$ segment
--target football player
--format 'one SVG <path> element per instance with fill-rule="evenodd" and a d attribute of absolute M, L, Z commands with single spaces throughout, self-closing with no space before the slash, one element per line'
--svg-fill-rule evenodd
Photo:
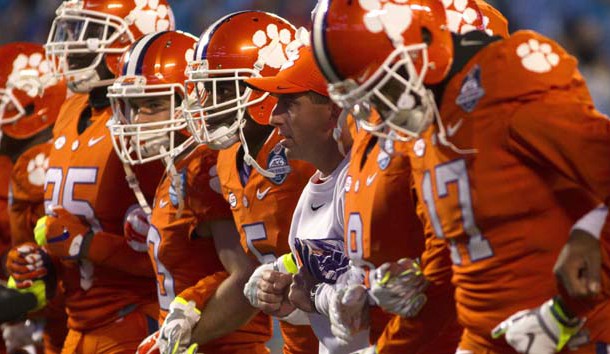
<path fill-rule="evenodd" d="M 11 244 L 16 247 L 8 253 L 7 267 L 14 280 L 13 284 L 19 288 L 28 287 L 33 280 L 44 277 L 45 273 L 38 247 L 35 243 L 33 231 L 37 219 L 44 215 L 43 203 L 44 181 L 48 156 L 51 146 L 52 128 L 67 93 L 65 82 L 54 77 L 51 72 L 51 64 L 46 59 L 42 45 L 31 43 L 20 42 L 3 45 L 0 49 L 0 56 L 5 60 L 0 67 L 0 82 L 4 83 L 0 91 L 0 125 L 3 133 L 0 150 L 13 164 L 12 168 L 3 169 L 2 173 L 10 176 L 9 220 Z M 59 353 L 67 332 L 66 317 L 62 298 L 59 296 L 50 303 L 45 311 L 33 317 L 45 317 L 44 345 L 46 353 Z M 33 253 L 34 260 L 24 256 Z"/>
<path fill-rule="evenodd" d="M 607 201 L 610 172 L 607 165 L 593 162 L 607 154 L 610 122 L 595 110 L 583 80 L 576 68 L 577 61 L 551 40 L 531 31 L 521 31 L 504 40 L 477 30 L 460 36 L 448 32 L 445 10 L 440 2 L 423 0 L 384 4 L 367 1 L 347 3 L 330 0 L 315 22 L 313 39 L 317 59 L 328 80 L 332 98 L 344 108 L 373 104 L 383 119 L 381 125 L 391 128 L 399 139 L 409 141 L 409 152 L 417 195 L 431 228 L 437 237 L 447 240 L 452 257 L 458 317 L 465 329 L 459 347 L 462 353 L 511 353 L 515 344 L 518 350 L 539 353 L 561 351 L 583 324 L 559 298 L 546 302 L 557 294 L 557 284 L 552 276 L 553 265 L 575 222 L 601 200 Z M 518 342 L 492 338 L 491 330 L 500 322 L 518 310 L 541 306 L 532 313 L 529 331 L 523 327 Z M 608 313 L 603 303 L 589 313 L 585 326 L 592 342 L 607 342 Z M 580 352 L 593 352 L 594 343 L 581 347 Z"/>
<path fill-rule="evenodd" d="M 256 313 L 243 296 L 241 290 L 254 268 L 254 263 L 244 254 L 228 205 L 222 197 L 216 167 L 217 152 L 203 146 L 196 146 L 193 139 L 187 132 L 180 105 L 186 96 L 184 88 L 186 61 L 192 59 L 197 39 L 192 35 L 175 31 L 166 31 L 147 35 L 132 45 L 120 62 L 122 74 L 108 90 L 114 114 L 109 128 L 114 139 L 116 150 L 123 162 L 135 165 L 163 161 L 167 171 L 157 187 L 147 238 L 148 252 L 157 274 L 157 290 L 160 308 L 159 322 L 163 324 L 154 338 L 161 353 L 174 353 L 189 350 L 191 334 L 197 324 L 204 337 L 196 339 L 202 352 L 225 353 L 268 353 L 264 343 L 270 338 L 270 319 L 266 316 L 258 316 L 247 323 Z M 152 341 L 146 339 L 138 352 L 147 352 Z"/>
<path fill-rule="evenodd" d="M 154 275 L 149 259 L 136 242 L 128 242 L 123 231 L 128 208 L 138 203 L 125 179 L 121 162 L 113 151 L 111 139 L 106 124 L 112 114 L 105 90 L 114 79 L 120 54 L 126 51 L 131 43 L 146 33 L 162 29 L 173 28 L 173 15 L 166 1 L 161 0 L 152 4 L 111 0 L 64 1 L 57 10 L 45 49 L 56 75 L 65 77 L 69 88 L 76 93 L 63 104 L 53 131 L 53 140 L 45 182 L 45 210 L 48 216 L 40 222 L 39 234 L 50 256 L 57 260 L 57 273 L 64 286 L 69 330 L 62 353 L 87 353 L 134 352 L 143 338 L 151 333 L 159 310 L 155 298 Z M 142 172 L 141 189 L 145 196 L 151 197 L 162 172 L 161 165 Z"/>
<path fill-rule="evenodd" d="M 295 28 L 284 19 L 269 13 L 258 11 L 244 11 L 228 15 L 209 27 L 202 35 L 195 52 L 195 60 L 189 63 L 187 89 L 197 94 L 186 103 L 185 112 L 189 125 L 198 141 L 214 149 L 220 149 L 218 156 L 218 175 L 224 196 L 229 204 L 241 237 L 241 242 L 247 254 L 264 266 L 258 268 L 257 274 L 270 267 L 277 258 L 290 252 L 288 236 L 292 215 L 300 194 L 314 170 L 313 166 L 302 161 L 288 160 L 284 149 L 280 144 L 281 137 L 268 123 L 270 112 L 277 101 L 268 94 L 261 94 L 246 87 L 243 81 L 250 77 L 274 75 L 287 60 L 288 50 L 295 39 Z M 291 317 L 281 319 L 280 327 L 284 341 L 284 353 L 294 354 L 311 352 L 317 345 L 317 340 L 308 323 L 297 321 L 295 312 Z"/>
<path fill-rule="evenodd" d="M 404 149 L 408 145 L 387 138 L 388 130 L 381 130 L 370 134 L 362 128 L 355 138 L 345 191 L 345 217 L 346 222 L 345 239 L 351 262 L 368 272 L 377 269 L 383 274 L 383 270 L 395 268 L 400 269 L 399 264 L 383 264 L 387 262 L 394 262 L 403 257 L 415 258 L 420 255 L 424 238 L 412 195 L 408 154 Z M 422 270 L 429 284 L 426 290 L 427 304 L 417 316 L 410 318 L 395 316 L 374 348 L 379 353 L 451 352 L 457 345 L 462 330 L 457 322 L 453 297 L 454 289 L 450 282 L 451 275 L 449 254 L 442 240 L 435 238 L 433 234 L 428 234 L 427 245 L 422 256 Z M 445 1 L 444 6 L 452 15 L 452 20 L 448 21 L 450 30 L 455 33 L 464 33 L 478 29 L 495 30 L 507 34 L 507 22 L 495 9 L 481 1 L 469 1 L 459 4 Z M 354 304 L 348 307 L 337 302 L 338 313 L 358 313 L 354 305 L 364 306 L 368 303 Z M 390 306 L 385 309 L 390 312 L 406 314 L 401 308 L 403 301 L 392 301 Z M 347 323 L 335 323 L 340 334 L 349 335 L 350 329 Z M 372 288 L 382 306 L 387 302 L 379 292 L 385 288 L 378 285 Z M 479 5 L 486 5 L 485 10 L 479 13 Z M 387 219 L 396 220 L 388 224 Z M 350 297 L 349 291 L 343 297 Z M 371 331 L 376 328 L 372 322 Z M 337 318 L 331 316 L 331 322 Z"/>

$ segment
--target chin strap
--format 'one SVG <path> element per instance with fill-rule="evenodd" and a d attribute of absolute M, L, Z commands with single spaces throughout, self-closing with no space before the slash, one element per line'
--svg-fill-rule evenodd
<path fill-rule="evenodd" d="M 176 219 L 180 218 L 184 209 L 184 201 L 183 194 L 184 188 L 182 179 L 176 168 L 172 156 L 171 158 L 168 153 L 163 160 L 166 166 L 166 172 L 171 180 L 171 184 L 174 188 L 178 202 L 178 207 L 176 213 Z M 166 152 L 165 147 L 161 146 L 160 149 L 161 154 L 165 155 Z"/>
<path fill-rule="evenodd" d="M 151 215 L 152 211 L 140 187 L 138 179 L 130 165 L 126 163 L 123 163 L 123 167 L 126 175 L 126 179 L 129 186 L 132 190 L 140 206 L 147 215 Z"/>
<path fill-rule="evenodd" d="M 256 169 L 261 175 L 267 178 L 275 178 L 276 174 L 265 169 L 261 167 L 255 159 L 250 155 L 248 145 L 243 134 L 243 130 L 240 125 L 239 134 L 242 141 L 242 145 L 244 150 L 244 162 L 249 165 Z"/>

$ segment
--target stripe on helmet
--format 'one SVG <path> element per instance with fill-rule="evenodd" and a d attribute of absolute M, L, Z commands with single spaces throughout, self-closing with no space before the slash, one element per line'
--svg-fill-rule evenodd
<path fill-rule="evenodd" d="M 330 4 L 330 0 L 321 0 L 318 8 L 315 14 L 312 34 L 313 40 L 312 45 L 316 62 L 329 83 L 334 83 L 342 81 L 333 64 L 331 58 L 327 56 L 328 50 L 327 43 L 325 35 L 327 27 L 328 9 Z"/>
<path fill-rule="evenodd" d="M 123 67 L 123 76 L 130 76 L 141 75 L 142 71 L 142 65 L 148 49 L 155 39 L 169 31 L 165 31 L 163 32 L 158 32 L 149 34 L 141 38 L 130 50 L 128 59 Z"/>

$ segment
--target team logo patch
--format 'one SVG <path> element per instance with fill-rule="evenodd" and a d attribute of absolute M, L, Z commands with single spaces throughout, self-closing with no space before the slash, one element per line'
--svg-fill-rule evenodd
<path fill-rule="evenodd" d="M 377 161 L 380 169 L 383 170 L 387 169 L 391 161 L 391 156 L 394 152 L 394 141 L 390 139 L 386 139 L 384 140 L 383 141 L 383 145 L 377 157 Z"/>
<path fill-rule="evenodd" d="M 352 182 L 353 179 L 351 175 L 348 175 L 345 182 L 344 188 L 346 193 L 350 191 L 351 190 Z"/>
<path fill-rule="evenodd" d="M 228 195 L 228 201 L 230 205 L 231 208 L 235 208 L 237 205 L 237 199 L 235 195 L 231 190 Z"/>
<path fill-rule="evenodd" d="M 62 148 L 66 143 L 66 137 L 63 135 L 62 135 L 55 140 L 54 145 L 55 149 L 58 150 Z"/>
<path fill-rule="evenodd" d="M 471 70 L 463 81 L 460 93 L 456 99 L 456 104 L 460 106 L 465 112 L 469 113 L 473 111 L 481 99 L 486 94 L 481 84 L 481 69 L 479 65 L 475 65 Z"/>
<path fill-rule="evenodd" d="M 413 147 L 414 152 L 417 157 L 421 157 L 424 156 L 425 152 L 426 144 L 424 140 L 422 139 L 420 139 L 416 141 Z"/>
<path fill-rule="evenodd" d="M 170 183 L 169 192 L 169 198 L 173 206 L 178 206 L 179 203 L 178 194 L 176 190 L 176 185 L 175 187 L 174 183 Z M 179 172 L 179 177 L 181 181 L 182 188 L 181 189 L 182 198 L 184 201 L 186 194 L 186 189 L 185 191 L 186 181 L 186 170 L 183 170 Z"/>
<path fill-rule="evenodd" d="M 28 178 L 29 183 L 35 186 L 43 186 L 44 184 L 46 172 L 48 170 L 49 158 L 43 153 L 38 153 L 34 158 L 29 161 L 27 166 Z"/>
<path fill-rule="evenodd" d="M 291 167 L 288 162 L 284 148 L 278 143 L 270 153 L 268 159 L 267 170 L 277 175 L 273 178 L 270 178 L 270 181 L 277 185 L 282 184 L 286 179 L 288 175 L 291 171 Z"/>

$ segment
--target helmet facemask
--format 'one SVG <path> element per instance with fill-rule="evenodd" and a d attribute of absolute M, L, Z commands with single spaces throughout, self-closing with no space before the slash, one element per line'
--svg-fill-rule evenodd
<path fill-rule="evenodd" d="M 350 109 L 362 128 L 372 134 L 380 137 L 401 140 L 408 140 L 419 135 L 430 126 L 434 119 L 435 105 L 433 97 L 424 85 L 427 70 L 429 63 L 428 58 L 427 45 L 423 43 L 409 46 L 400 45 L 392 52 L 375 73 L 360 85 L 351 79 L 329 85 L 329 93 L 332 99 L 345 109 Z M 375 105 L 383 119 L 377 122 L 370 121 L 370 103 Z M 415 61 L 421 62 L 421 72 L 417 71 Z M 387 135 L 388 128 L 399 134 Z"/>
<path fill-rule="evenodd" d="M 186 136 L 185 132 L 187 125 L 182 116 L 182 109 L 179 101 L 184 95 L 183 85 L 177 84 L 167 84 L 147 85 L 144 76 L 126 76 L 119 79 L 107 90 L 113 112 L 113 117 L 108 124 L 116 152 L 122 161 L 131 165 L 141 164 L 157 160 L 164 160 L 173 159 L 186 150 L 195 140 L 190 136 Z M 163 100 L 169 103 L 169 112 L 168 119 L 139 123 L 134 121 L 138 108 L 134 102 L 140 101 Z"/>
<path fill-rule="evenodd" d="M 224 69 L 208 70 L 207 60 L 190 62 L 186 72 L 189 78 L 186 82 L 186 86 L 189 98 L 185 105 L 185 115 L 191 132 L 197 141 L 208 146 L 213 149 L 226 149 L 240 140 L 241 130 L 246 123 L 246 115 L 249 108 L 262 102 L 269 97 L 269 93 L 259 94 L 254 92 L 244 84 L 244 80 L 254 77 L 260 77 L 259 71 L 255 69 Z"/>
<path fill-rule="evenodd" d="M 77 6 L 63 3 L 57 11 L 57 15 L 53 22 L 45 48 L 48 60 L 52 63 L 52 72 L 57 76 L 65 76 L 71 90 L 75 92 L 86 93 L 95 87 L 106 86 L 112 83 L 113 79 L 101 78 L 98 69 L 99 65 L 106 65 L 105 60 L 106 55 L 119 55 L 127 50 L 130 44 L 135 40 L 124 19 L 113 15 L 87 10 L 83 10 Z"/>

